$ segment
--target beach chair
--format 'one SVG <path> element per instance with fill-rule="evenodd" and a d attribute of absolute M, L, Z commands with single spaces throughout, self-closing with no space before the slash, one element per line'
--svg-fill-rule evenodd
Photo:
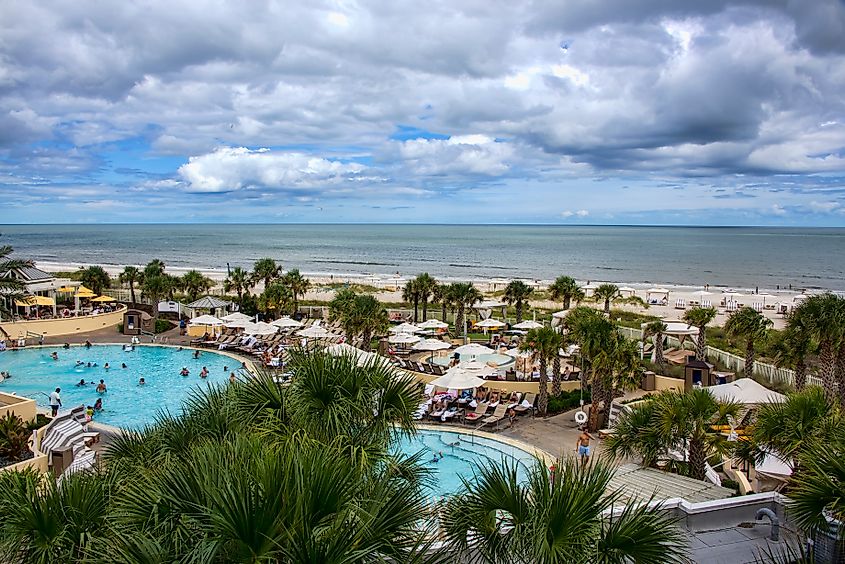
<path fill-rule="evenodd" d="M 725 305 L 725 309 L 727 313 L 732 313 L 737 311 L 738 310 L 738 306 L 737 302 L 733 301 L 727 301 Z"/>
<path fill-rule="evenodd" d="M 762 302 L 756 302 L 752 304 L 752 308 L 759 313 L 762 313 L 764 309 L 764 306 Z"/>
<path fill-rule="evenodd" d="M 705 308 L 710 308 L 712 307 L 712 303 L 711 300 L 706 300 L 702 299 L 700 303 L 700 307 Z"/>
<path fill-rule="evenodd" d="M 478 403 L 476 408 L 474 412 L 466 413 L 465 420 L 470 422 L 478 420 L 485 416 L 486 412 L 488 408 L 488 404 L 482 401 Z"/>
<path fill-rule="evenodd" d="M 601 429 L 597 432 L 600 439 L 605 438 L 615 433 L 615 427 L 619 417 L 623 412 L 630 411 L 630 408 L 622 404 L 616 402 L 612 402 L 608 414 L 607 428 Z"/>
<path fill-rule="evenodd" d="M 519 415 L 527 413 L 530 411 L 533 415 L 535 408 L 536 394 L 532 393 L 527 393 L 520 404 L 513 409 Z"/>
<path fill-rule="evenodd" d="M 686 300 L 684 299 L 676 299 L 675 309 L 679 309 L 684 310 L 686 309 Z"/>
<path fill-rule="evenodd" d="M 507 406 L 505 402 L 499 402 L 501 403 L 497 406 L 492 415 L 482 418 L 482 424 L 479 428 L 489 425 L 494 424 L 497 431 L 499 429 L 499 425 L 503 420 L 508 419 L 507 414 Z"/>

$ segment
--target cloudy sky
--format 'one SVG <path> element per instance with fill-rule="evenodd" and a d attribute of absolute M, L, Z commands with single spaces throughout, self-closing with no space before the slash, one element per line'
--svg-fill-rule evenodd
<path fill-rule="evenodd" d="M 0 2 L 0 223 L 177 221 L 280 222 L 446 222 L 845 225 L 845 4 L 842 0 L 698 1 L 661 0 L 411 1 L 210 2 L 194 0 L 104 2 L 99 1 Z"/>

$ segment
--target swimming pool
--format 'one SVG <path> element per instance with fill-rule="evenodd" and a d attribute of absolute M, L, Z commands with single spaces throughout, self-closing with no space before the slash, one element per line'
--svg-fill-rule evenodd
<path fill-rule="evenodd" d="M 35 399 L 40 407 L 48 407 L 48 393 L 60 386 L 64 410 L 81 405 L 93 405 L 97 398 L 103 398 L 103 410 L 95 416 L 95 421 L 125 428 L 139 428 L 152 421 L 159 410 L 167 410 L 177 414 L 183 401 L 207 386 L 228 381 L 229 371 L 235 371 L 238 375 L 241 363 L 233 358 L 203 350 L 199 359 L 193 359 L 193 350 L 156 346 L 136 346 L 134 351 L 124 352 L 121 345 L 94 345 L 89 349 L 76 345 L 67 350 L 57 346 L 0 352 L 0 371 L 8 371 L 13 376 L 0 384 L 0 391 L 11 393 Z M 104 380 L 108 390 L 103 394 L 96 393 L 95 388 L 100 379 Z M 201 379 L 199 375 L 204 365 L 210 373 L 206 379 Z M 190 373 L 187 377 L 180 376 L 181 367 L 187 367 Z M 80 379 L 93 383 L 78 386 Z M 57 361 L 50 357 L 54 351 L 59 356 Z M 141 377 L 147 382 L 144 386 L 138 385 Z M 109 371 L 103 367 L 107 362 L 111 365 Z M 84 363 L 76 367 L 77 361 Z"/>
<path fill-rule="evenodd" d="M 499 368 L 503 368 L 508 367 L 514 363 L 514 357 L 503 354 L 491 353 L 493 354 L 483 354 L 475 356 L 475 360 L 485 363 L 494 363 Z M 448 366 L 452 358 L 451 355 L 433 357 L 432 362 L 444 366 Z M 472 358 L 466 355 L 466 358 L 462 356 L 460 360 L 469 360 Z"/>
<path fill-rule="evenodd" d="M 492 461 L 498 463 L 504 458 L 510 462 L 517 461 L 520 480 L 526 478 L 526 471 L 534 462 L 533 455 L 522 449 L 488 437 L 438 430 L 420 429 L 415 436 L 400 440 L 398 447 L 403 453 L 411 455 L 422 451 L 421 462 L 432 471 L 432 479 L 431 496 L 438 498 L 458 491 L 462 485 L 461 478 L 472 478 L 474 469 L 479 465 Z M 433 456 L 438 453 L 439 461 L 433 462 Z M 443 453 L 443 458 L 439 459 L 439 453 Z"/>

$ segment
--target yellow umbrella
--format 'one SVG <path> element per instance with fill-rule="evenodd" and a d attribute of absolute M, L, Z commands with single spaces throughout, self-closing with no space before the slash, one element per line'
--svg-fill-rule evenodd
<path fill-rule="evenodd" d="M 72 293 L 76 291 L 76 287 L 65 286 L 63 286 L 58 289 L 57 288 L 57 292 L 62 293 Z"/>
<path fill-rule="evenodd" d="M 75 295 L 80 298 L 94 298 L 97 294 L 92 291 L 84 286 L 80 286 L 77 291 Z"/>
<path fill-rule="evenodd" d="M 113 298 L 108 296 L 102 295 L 90 300 L 93 302 L 112 302 L 117 301 Z"/>
<path fill-rule="evenodd" d="M 15 304 L 22 307 L 25 306 L 31 306 L 35 305 L 42 306 L 51 306 L 55 304 L 54 300 L 52 298 L 45 296 L 36 295 L 24 297 L 24 300 L 16 300 Z"/>

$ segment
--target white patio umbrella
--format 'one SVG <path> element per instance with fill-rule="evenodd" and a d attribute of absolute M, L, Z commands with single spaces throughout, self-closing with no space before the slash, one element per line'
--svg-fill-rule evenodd
<path fill-rule="evenodd" d="M 225 323 L 220 319 L 211 315 L 206 314 L 197 317 L 190 320 L 190 325 L 204 325 L 217 326 L 222 325 Z"/>
<path fill-rule="evenodd" d="M 263 322 L 259 322 L 248 327 L 244 328 L 244 332 L 250 335 L 257 336 L 263 336 L 275 334 L 278 330 L 278 328 Z"/>
<path fill-rule="evenodd" d="M 433 329 L 443 329 L 448 328 L 448 324 L 436 319 L 430 319 L 419 324 L 416 326 L 420 329 L 426 330 Z"/>
<path fill-rule="evenodd" d="M 481 361 L 475 360 L 468 360 L 470 361 L 459 362 L 458 368 L 468 371 L 477 375 L 493 374 L 497 373 L 497 369 Z"/>
<path fill-rule="evenodd" d="M 563 319 L 567 316 L 568 310 L 563 310 L 555 312 L 552 315 L 553 318 L 559 319 Z"/>
<path fill-rule="evenodd" d="M 514 329 L 526 330 L 537 329 L 542 328 L 544 324 L 531 320 L 527 320 L 513 326 Z"/>
<path fill-rule="evenodd" d="M 468 389 L 485 385 L 485 380 L 472 373 L 458 367 L 454 367 L 447 370 L 445 374 L 430 382 L 433 386 L 448 389 Z"/>
<path fill-rule="evenodd" d="M 287 316 L 282 317 L 269 323 L 272 325 L 281 328 L 289 328 L 298 327 L 302 326 L 302 323 Z"/>
<path fill-rule="evenodd" d="M 479 344 L 472 343 L 460 346 L 453 351 L 461 356 L 467 356 L 474 357 L 483 354 L 492 354 L 494 353 L 493 349 L 487 347 Z"/>
<path fill-rule="evenodd" d="M 303 330 L 298 331 L 296 334 L 303 337 L 310 338 L 325 338 L 333 335 L 324 328 L 318 325 L 313 325 Z"/>
<path fill-rule="evenodd" d="M 399 333 L 392 335 L 388 338 L 388 342 L 394 344 L 413 344 L 418 342 L 422 339 L 420 337 L 413 335 L 409 333 Z"/>
<path fill-rule="evenodd" d="M 240 312 L 235 312 L 222 317 L 220 319 L 227 323 L 233 322 L 248 321 L 252 321 L 252 317 L 247 315 Z"/>
<path fill-rule="evenodd" d="M 249 319 L 241 320 L 243 319 L 234 319 L 236 320 L 226 321 L 224 325 L 228 328 L 245 328 L 254 325 L 253 321 Z"/>
<path fill-rule="evenodd" d="M 488 328 L 498 328 L 505 327 L 507 324 L 492 318 L 483 319 L 485 320 L 475 324 L 475 327 Z"/>
<path fill-rule="evenodd" d="M 777 297 L 769 293 L 760 293 L 755 295 L 756 298 L 762 298 L 764 306 L 766 303 L 766 299 L 770 300 L 777 299 Z"/>
<path fill-rule="evenodd" d="M 414 333 L 419 331 L 420 329 L 419 327 L 410 323 L 402 323 L 402 324 L 392 327 L 388 330 L 392 333 Z"/>
<path fill-rule="evenodd" d="M 786 396 L 769 389 L 750 378 L 742 378 L 730 383 L 711 386 L 706 388 L 716 400 L 727 402 L 735 402 L 747 405 L 757 405 L 765 403 L 781 403 L 786 400 Z"/>
<path fill-rule="evenodd" d="M 434 339 L 426 339 L 416 342 L 412 348 L 419 351 L 432 351 L 445 350 L 451 348 L 450 344 L 440 340 Z"/>

